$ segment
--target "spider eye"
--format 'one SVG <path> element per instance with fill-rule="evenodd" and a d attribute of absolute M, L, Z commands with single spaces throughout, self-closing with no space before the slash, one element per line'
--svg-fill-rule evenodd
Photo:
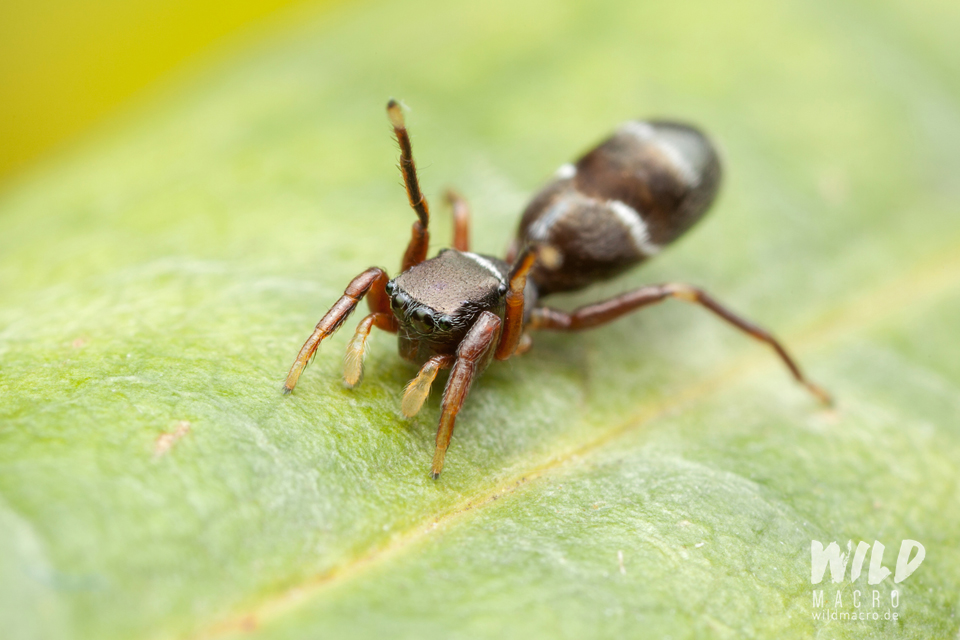
<path fill-rule="evenodd" d="M 449 316 L 443 315 L 435 320 L 436 327 L 442 331 L 448 331 L 452 328 L 453 324 L 452 320 Z"/>
<path fill-rule="evenodd" d="M 393 296 L 396 291 L 396 285 L 394 281 L 390 279 L 385 285 L 385 291 L 388 295 Z"/>
<path fill-rule="evenodd" d="M 501 283 L 498 288 L 498 294 L 501 296 L 505 296 L 508 291 L 508 287 L 505 283 Z"/>
<path fill-rule="evenodd" d="M 417 330 L 424 334 L 432 332 L 434 327 L 434 317 L 431 310 L 423 307 L 420 307 L 411 314 L 411 319 Z"/>

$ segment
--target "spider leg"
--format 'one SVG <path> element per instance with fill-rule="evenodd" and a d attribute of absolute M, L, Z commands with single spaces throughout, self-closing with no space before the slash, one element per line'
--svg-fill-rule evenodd
<path fill-rule="evenodd" d="M 471 328 L 457 350 L 456 360 L 446 386 L 442 403 L 442 411 L 436 438 L 436 447 L 431 470 L 431 474 L 434 479 L 438 478 L 442 470 L 446 451 L 454 429 L 456 418 L 465 401 L 472 382 L 490 361 L 500 332 L 501 320 L 493 313 L 485 311 Z"/>
<path fill-rule="evenodd" d="M 453 224 L 453 238 L 452 247 L 459 251 L 470 251 L 470 242 L 469 231 L 471 214 L 469 206 L 465 199 L 457 192 L 451 189 L 446 192 L 446 199 L 452 208 Z"/>
<path fill-rule="evenodd" d="M 392 333 L 396 333 L 398 329 L 398 323 L 396 317 L 391 312 L 374 312 L 365 317 L 358 325 L 354 335 L 347 347 L 344 357 L 344 381 L 350 387 L 357 385 L 362 377 L 367 340 L 373 327 Z"/>
<path fill-rule="evenodd" d="M 514 355 L 520 345 L 523 332 L 525 301 L 524 295 L 528 274 L 539 260 L 549 268 L 553 268 L 559 265 L 559 254 L 552 247 L 545 245 L 528 245 L 520 253 L 513 263 L 509 279 L 509 287 L 506 297 L 506 306 L 503 331 L 495 355 L 496 359 L 505 360 Z"/>
<path fill-rule="evenodd" d="M 373 311 L 390 313 L 389 299 L 384 290 L 388 277 L 385 271 L 376 267 L 372 267 L 354 278 L 347 287 L 341 297 L 320 320 L 311 335 L 303 345 L 288 373 L 284 386 L 284 393 L 292 392 L 308 362 L 317 350 L 322 340 L 334 334 L 353 311 L 364 296 L 368 296 L 368 303 Z"/>
<path fill-rule="evenodd" d="M 778 339 L 761 327 L 729 310 L 701 289 L 686 284 L 668 283 L 645 286 L 605 301 L 581 307 L 570 313 L 547 307 L 534 308 L 527 327 L 536 330 L 575 331 L 587 329 L 607 323 L 637 309 L 673 298 L 700 305 L 733 326 L 773 348 L 795 379 L 824 404 L 832 404 L 832 399 L 828 392 L 805 377 L 800 367 Z"/>
<path fill-rule="evenodd" d="M 450 368 L 454 363 L 456 359 L 454 355 L 435 355 L 425 362 L 416 377 L 408 383 L 405 389 L 401 407 L 404 416 L 409 418 L 414 416 L 418 413 L 429 394 L 432 385 L 438 373 L 442 369 Z"/>
<path fill-rule="evenodd" d="M 417 172 L 412 153 L 412 149 L 403 114 L 399 103 L 391 99 L 387 105 L 388 116 L 393 127 L 395 136 L 400 147 L 400 167 L 403 177 L 410 205 L 416 213 L 418 219 L 413 223 L 411 238 L 404 253 L 401 271 L 405 271 L 411 267 L 422 262 L 426 259 L 429 241 L 429 208 L 428 203 L 420 188 Z"/>

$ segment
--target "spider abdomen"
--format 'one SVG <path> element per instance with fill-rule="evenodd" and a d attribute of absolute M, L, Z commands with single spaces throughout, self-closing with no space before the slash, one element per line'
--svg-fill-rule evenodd
<path fill-rule="evenodd" d="M 705 135 L 690 126 L 668 122 L 630 121 L 620 126 L 613 135 L 572 164 L 561 165 L 554 178 L 534 198 L 524 212 L 518 232 L 519 246 L 532 241 L 548 244 L 560 252 L 562 263 L 558 269 L 535 268 L 531 276 L 541 294 L 580 289 L 597 281 L 611 278 L 655 255 L 699 220 L 711 205 L 719 187 L 721 172 L 718 154 Z"/>

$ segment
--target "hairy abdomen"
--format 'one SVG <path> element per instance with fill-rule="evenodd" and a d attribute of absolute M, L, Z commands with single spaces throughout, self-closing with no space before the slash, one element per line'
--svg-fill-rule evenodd
<path fill-rule="evenodd" d="M 718 156 L 710 141 L 695 128 L 676 123 L 631 121 L 624 124 L 610 137 L 573 164 L 564 165 L 530 203 L 523 214 L 518 233 L 521 245 L 525 241 L 546 243 L 558 250 L 562 258 L 562 265 L 553 271 L 538 266 L 531 275 L 541 295 L 579 289 L 597 281 L 614 277 L 656 254 L 700 219 L 712 203 L 719 187 L 721 172 Z"/>

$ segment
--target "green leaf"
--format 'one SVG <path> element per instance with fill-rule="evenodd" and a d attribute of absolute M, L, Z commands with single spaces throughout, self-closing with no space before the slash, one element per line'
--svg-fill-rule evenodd
<path fill-rule="evenodd" d="M 960 4 L 857 2 L 722 3 L 366 2 L 313 18 L 306 12 L 271 42 L 181 83 L 181 89 L 8 190 L 0 200 L 0 627 L 8 638 L 208 638 L 252 633 L 253 637 L 952 637 L 957 633 L 960 593 Z M 435 222 L 435 249 L 451 228 L 438 194 L 455 184 L 474 205 L 474 246 L 498 254 L 507 243 L 526 198 L 558 167 L 631 116 L 664 115 L 700 123 L 724 149 L 727 179 L 718 207 L 674 248 L 622 280 L 556 301 L 570 307 L 648 282 L 690 280 L 781 335 L 813 377 L 839 398 L 825 411 L 798 388 L 767 349 L 679 302 L 580 335 L 536 335 L 534 350 L 512 361 L 493 364 L 472 391 L 455 433 L 442 479 L 427 476 L 439 407 L 437 393 L 412 422 L 398 412 L 402 388 L 415 370 L 396 355 L 394 337 L 374 334 L 365 381 L 348 391 L 338 379 L 348 329 L 324 345 L 292 397 L 279 393 L 288 366 L 316 321 L 352 277 L 372 263 L 395 270 L 412 223 L 382 107 L 391 95 L 411 105 L 408 121 Z M 891 570 L 902 539 L 924 544 L 926 560 L 902 583 L 810 583 L 811 541 L 885 544 Z M 845 612 L 897 612 L 898 621 L 815 621 L 817 611 L 831 611 L 837 589 Z M 828 607 L 813 607 L 812 592 L 822 588 Z"/>

